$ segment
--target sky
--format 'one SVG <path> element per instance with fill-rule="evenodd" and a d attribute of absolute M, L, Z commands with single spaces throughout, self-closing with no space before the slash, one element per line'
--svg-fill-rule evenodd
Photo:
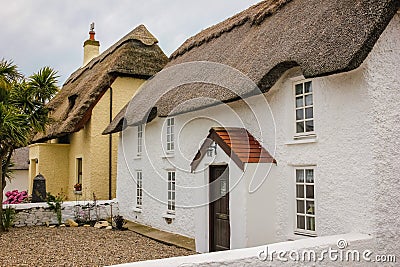
<path fill-rule="evenodd" d="M 60 87 L 73 71 L 81 67 L 83 59 L 83 42 L 89 38 L 90 23 L 95 22 L 96 40 L 100 41 L 100 52 L 104 51 L 137 26 L 143 23 L 148 29 L 159 41 L 159 45 L 168 56 L 174 51 L 188 38 L 206 28 L 224 20 L 260 1 L 261 0 L 204 0 L 200 1 L 188 0 L 77 0 L 13 0 L 0 0 L 0 16 L 2 23 L 0 30 L 0 59 L 12 60 L 27 77 L 46 65 L 58 70 Z"/>

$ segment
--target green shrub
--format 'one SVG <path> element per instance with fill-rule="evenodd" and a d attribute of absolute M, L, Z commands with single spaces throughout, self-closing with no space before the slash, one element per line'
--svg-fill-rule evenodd
<path fill-rule="evenodd" d="M 15 216 L 15 209 L 9 206 L 7 206 L 3 211 L 3 216 L 2 220 L 4 228 L 7 232 L 13 225 L 13 224 Z"/>
<path fill-rule="evenodd" d="M 57 217 L 58 225 L 61 225 L 62 221 L 62 204 L 64 199 L 64 195 L 63 194 L 59 194 L 56 196 L 52 195 L 51 193 L 47 193 L 47 197 L 46 201 L 49 206 L 49 208 L 55 212 Z"/>

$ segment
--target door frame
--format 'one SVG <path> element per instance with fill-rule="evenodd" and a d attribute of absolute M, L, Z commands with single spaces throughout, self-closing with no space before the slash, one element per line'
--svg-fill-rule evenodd
<path fill-rule="evenodd" d="M 210 200 L 211 192 L 211 187 L 209 187 L 208 198 L 209 203 L 208 206 L 208 216 L 209 226 L 208 230 L 209 242 L 209 247 L 208 245 L 209 252 L 212 252 L 214 247 L 215 247 L 214 240 L 214 219 L 215 217 L 214 206 Z M 228 210 L 230 215 L 230 208 L 230 206 L 229 208 L 230 202 L 229 185 L 230 179 L 229 174 L 229 165 L 227 164 L 212 164 L 214 165 L 209 165 L 209 171 L 208 180 L 209 186 L 216 178 L 211 176 L 212 170 L 213 168 L 217 168 L 226 167 L 225 171 L 227 171 L 228 173 L 228 190 L 226 194 L 226 196 L 228 200 Z M 230 216 L 229 217 L 229 229 L 231 229 L 231 227 Z M 230 239 L 229 241 L 229 248 L 231 244 Z M 229 234 L 229 239 L 231 236 Z"/>

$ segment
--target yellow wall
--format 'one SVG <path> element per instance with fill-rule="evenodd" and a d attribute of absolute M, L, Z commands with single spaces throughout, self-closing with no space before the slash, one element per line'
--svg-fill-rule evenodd
<path fill-rule="evenodd" d="M 58 144 L 49 144 L 36 144 L 29 146 L 30 171 L 29 174 L 30 179 L 29 184 L 29 193 L 32 193 L 33 178 L 40 173 L 45 177 L 46 181 L 46 190 L 54 195 L 61 192 L 66 193 L 68 185 L 69 170 L 68 172 L 69 165 L 68 154 L 70 145 Z M 38 159 L 38 164 L 35 163 L 35 159 Z M 36 164 L 36 168 L 32 166 Z"/>
<path fill-rule="evenodd" d="M 105 136 L 101 134 L 110 122 L 110 90 L 108 90 L 93 109 L 91 118 L 84 128 L 78 132 L 70 135 L 70 145 L 62 145 L 53 140 L 45 144 L 37 144 L 30 146 L 30 188 L 32 188 L 33 172 L 38 173 L 42 173 L 46 179 L 47 189 L 53 194 L 57 194 L 62 189 L 69 200 L 89 200 L 93 198 L 93 192 L 98 199 L 109 199 L 109 135 Z M 141 79 L 127 78 L 117 78 L 112 85 L 112 118 L 114 118 L 118 113 L 129 101 L 139 88 L 145 81 Z M 112 135 L 112 199 L 116 196 L 117 155 L 118 141 L 118 135 Z M 77 158 L 82 158 L 83 162 L 82 179 L 82 195 L 75 195 L 73 186 L 77 181 L 77 168 L 76 164 Z M 39 159 L 39 163 L 35 167 L 34 159 Z"/>
<path fill-rule="evenodd" d="M 77 182 L 77 167 L 76 163 L 78 158 L 82 158 L 82 188 L 82 192 L 87 192 L 88 186 L 87 179 L 90 172 L 90 164 L 88 164 L 89 154 L 91 143 L 90 132 L 91 130 L 90 123 L 87 123 L 82 130 L 70 135 L 70 140 L 69 163 L 69 168 L 68 191 L 68 200 L 75 200 L 78 196 L 78 200 L 83 199 L 91 199 L 91 197 L 83 194 L 80 196 L 74 194 L 74 186 Z"/>
<path fill-rule="evenodd" d="M 109 195 L 109 135 L 102 135 L 102 131 L 109 125 L 110 121 L 109 107 L 110 105 L 110 90 L 108 90 L 93 110 L 91 121 L 91 141 L 90 154 L 89 158 L 91 167 L 89 184 L 91 189 L 99 199 L 108 199 Z M 132 97 L 145 80 L 128 78 L 117 78 L 112 85 L 112 96 L 113 104 L 112 117 L 113 119 Z M 118 139 L 118 135 L 112 135 L 112 198 L 115 198 L 116 194 L 116 175 Z"/>

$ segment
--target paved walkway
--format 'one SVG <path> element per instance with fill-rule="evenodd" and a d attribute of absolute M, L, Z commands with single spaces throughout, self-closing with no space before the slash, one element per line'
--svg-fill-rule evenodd
<path fill-rule="evenodd" d="M 170 245 L 173 245 L 193 251 L 195 251 L 195 240 L 184 236 L 163 231 L 147 226 L 139 224 L 134 222 L 128 221 L 125 226 L 130 230 L 142 235 L 163 243 Z"/>

